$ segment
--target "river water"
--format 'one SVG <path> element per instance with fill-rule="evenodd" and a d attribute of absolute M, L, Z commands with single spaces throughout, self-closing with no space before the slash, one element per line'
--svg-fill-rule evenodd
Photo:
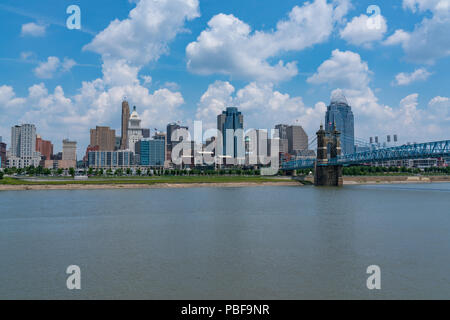
<path fill-rule="evenodd" d="M 268 187 L 104 190 L 10 191 L 0 192 L 0 299 L 117 299 L 307 299 L 311 298 L 372 299 L 414 299 L 431 298 L 450 299 L 450 183 L 429 184 L 346 186 L 342 188 L 327 188 L 287 186 Z M 81 290 L 68 290 L 66 286 L 66 267 L 77 264 L 81 271 Z M 368 290 L 366 268 L 375 264 L 381 269 L 381 290 Z"/>

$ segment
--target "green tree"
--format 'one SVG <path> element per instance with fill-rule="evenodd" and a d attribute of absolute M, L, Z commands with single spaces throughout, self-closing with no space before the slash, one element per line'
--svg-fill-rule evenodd
<path fill-rule="evenodd" d="M 4 175 L 3 171 L 0 171 L 0 180 L 2 180 Z"/>
<path fill-rule="evenodd" d="M 73 168 L 69 168 L 69 175 L 72 175 L 70 176 L 75 177 L 75 169 Z"/>

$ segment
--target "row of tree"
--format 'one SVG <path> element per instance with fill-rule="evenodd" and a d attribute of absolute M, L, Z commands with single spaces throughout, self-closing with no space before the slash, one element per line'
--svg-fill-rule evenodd
<path fill-rule="evenodd" d="M 163 169 L 143 170 L 138 168 L 134 172 L 131 168 L 123 169 L 120 168 L 113 171 L 112 169 L 106 169 L 108 170 L 100 169 L 94 170 L 93 168 L 89 168 L 86 173 L 87 175 L 92 176 L 122 176 L 126 175 L 147 176 L 206 176 L 231 175 L 260 175 L 260 170 L 256 170 L 248 169 L 247 170 L 236 168 L 238 169 L 222 169 L 218 170 L 208 169 L 193 169 L 189 170 L 185 169 Z"/>
<path fill-rule="evenodd" d="M 46 176 L 53 175 L 61 175 L 65 173 L 66 172 L 65 170 L 60 168 L 58 169 L 52 169 L 44 168 L 40 166 L 37 167 L 31 166 L 23 168 L 5 168 L 3 169 L 3 173 L 7 175 L 15 175 L 13 174 L 21 175 L 42 176 L 42 175 Z M 75 169 L 70 167 L 67 171 L 68 174 L 74 176 L 75 174 Z"/>
<path fill-rule="evenodd" d="M 378 175 L 387 174 L 385 175 L 394 174 L 418 174 L 422 173 L 429 174 L 450 174 L 450 167 L 436 167 L 426 168 L 422 170 L 418 168 L 396 167 L 383 167 L 361 166 L 353 166 L 349 167 L 343 167 L 343 175 L 349 175 L 353 176 L 364 175 Z"/>
<path fill-rule="evenodd" d="M 115 170 L 109 169 L 106 170 L 89 168 L 84 170 L 83 174 L 91 176 L 128 176 L 132 175 L 143 176 L 194 176 L 199 175 L 203 176 L 242 175 L 249 176 L 260 175 L 260 170 L 236 168 L 230 169 L 221 169 L 217 170 L 211 169 L 199 169 L 195 168 L 190 170 L 184 169 L 139 169 L 133 170 L 129 168 L 124 169 L 120 168 Z M 417 168 L 395 167 L 350 166 L 343 168 L 343 175 L 348 175 L 352 176 L 365 175 L 396 174 L 417 174 L 421 173 L 430 174 L 450 174 L 450 167 L 436 167 L 426 168 L 422 170 Z M 24 168 L 4 168 L 2 173 L 0 170 L 0 180 L 4 174 L 9 175 L 49 176 L 49 175 L 60 176 L 64 174 L 75 176 L 75 169 L 71 168 L 67 170 L 60 169 L 51 169 L 40 167 L 35 167 L 32 166 Z M 312 169 L 303 169 L 297 170 L 297 175 L 306 175 L 311 174 L 315 171 Z M 285 174 L 281 170 L 279 174 Z"/>
<path fill-rule="evenodd" d="M 218 170 L 210 169 L 199 169 L 195 168 L 190 170 L 184 169 L 142 169 L 138 168 L 134 170 L 130 168 L 123 169 L 121 168 L 113 170 L 111 169 L 96 169 L 91 168 L 83 170 L 83 175 L 96 176 L 129 176 L 133 175 L 142 176 L 176 176 L 199 175 L 205 176 L 210 175 L 259 175 L 261 170 L 245 169 L 238 168 L 230 169 L 222 169 Z M 75 177 L 75 169 L 71 168 L 67 170 L 60 169 L 51 169 L 40 167 L 42 166 L 36 167 L 31 166 L 24 168 L 4 168 L 4 174 L 9 175 L 45 176 L 60 176 L 64 174 L 68 174 Z"/>

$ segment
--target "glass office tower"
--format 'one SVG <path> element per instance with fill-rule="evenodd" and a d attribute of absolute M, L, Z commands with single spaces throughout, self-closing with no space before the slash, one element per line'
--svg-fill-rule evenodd
<path fill-rule="evenodd" d="M 223 155 L 227 155 L 233 158 L 238 158 L 238 143 L 243 144 L 243 134 L 241 138 L 239 138 L 234 134 L 234 150 L 228 150 L 228 153 L 226 147 L 227 143 L 226 136 L 226 132 L 230 129 L 234 131 L 239 129 L 243 129 L 243 116 L 236 107 L 227 107 L 225 111 L 217 117 L 217 129 L 222 133 L 223 141 Z"/>
<path fill-rule="evenodd" d="M 341 90 L 335 90 L 332 95 L 330 104 L 327 108 L 325 119 L 325 124 L 326 132 L 328 133 L 332 132 L 334 123 L 336 125 L 336 129 L 341 132 L 341 142 L 342 154 L 350 154 L 355 152 L 354 135 L 354 117 L 351 108 L 348 104 L 346 99 Z"/>

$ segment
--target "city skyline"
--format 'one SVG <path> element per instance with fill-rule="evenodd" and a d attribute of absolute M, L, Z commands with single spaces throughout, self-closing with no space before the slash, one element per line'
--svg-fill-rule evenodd
<path fill-rule="evenodd" d="M 441 34 L 435 30 L 449 25 L 449 11 L 445 1 L 380 1 L 381 29 L 367 29 L 368 1 L 286 1 L 281 4 L 270 1 L 259 2 L 260 7 L 271 8 L 253 16 L 253 4 L 173 0 L 159 2 L 159 8 L 151 1 L 119 2 L 109 5 L 105 14 L 98 11 L 101 5 L 80 1 L 82 30 L 68 30 L 64 26 L 68 1 L 62 1 L 50 9 L 34 4 L 6 1 L 0 7 L 1 24 L 11 30 L 3 41 L 9 42 L 0 50 L 0 106 L 1 110 L 0 133 L 6 143 L 10 141 L 10 126 L 22 123 L 35 123 L 40 136 L 55 143 L 54 150 L 61 150 L 63 137 L 75 140 L 83 147 L 89 144 L 89 129 L 105 125 L 120 133 L 120 104 L 124 96 L 141 110 L 142 127 L 163 129 L 169 122 L 180 121 L 191 128 L 194 120 L 201 120 L 215 128 L 215 117 L 228 106 L 236 107 L 245 115 L 247 128 L 273 128 L 277 123 L 301 124 L 310 137 L 321 122 L 332 92 L 339 87 L 344 91 L 355 115 L 355 136 L 368 140 L 371 136 L 399 135 L 401 142 L 445 139 L 449 136 L 450 102 L 446 88 L 446 76 L 448 72 L 448 40 L 438 41 Z M 135 38 L 125 40 L 113 32 L 110 22 L 117 18 L 118 31 L 127 23 L 136 31 Z M 166 19 L 153 30 L 146 29 L 142 22 L 158 12 Z M 208 48 L 207 39 L 221 41 L 225 47 L 219 47 L 223 61 Z M 428 30 L 428 37 L 424 40 L 429 49 L 411 40 Z M 242 47 L 247 49 L 246 61 L 231 63 L 236 54 L 244 54 Z M 173 3 L 177 4 L 176 14 L 166 15 Z M 156 36 L 163 26 L 167 32 L 160 38 Z M 127 46 L 140 54 L 121 50 Z M 231 34 L 238 35 L 237 40 L 232 42 Z M 309 33 L 317 38 L 311 39 L 304 35 Z M 322 17 L 311 20 L 310 14 Z M 141 39 L 148 39 L 148 44 L 143 45 Z M 98 18 L 92 19 L 93 12 L 98 13 Z M 259 46 L 266 42 L 265 51 Z M 81 146 L 78 156 L 84 154 Z M 68 52 L 61 44 L 71 48 Z M 158 50 L 151 44 L 159 44 Z"/>

